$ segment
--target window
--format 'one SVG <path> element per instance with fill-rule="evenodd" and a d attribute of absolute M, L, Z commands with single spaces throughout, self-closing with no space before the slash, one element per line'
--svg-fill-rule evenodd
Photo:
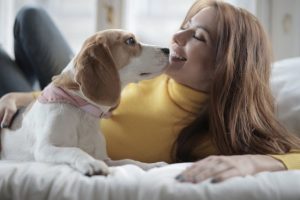
<path fill-rule="evenodd" d="M 127 0 L 125 5 L 126 11 L 125 16 L 126 20 L 123 27 L 135 33 L 143 42 L 153 44 L 164 46 L 169 46 L 171 39 L 172 35 L 177 31 L 187 11 L 194 1 L 195 0 L 163 0 L 165 1 L 157 0 Z"/>

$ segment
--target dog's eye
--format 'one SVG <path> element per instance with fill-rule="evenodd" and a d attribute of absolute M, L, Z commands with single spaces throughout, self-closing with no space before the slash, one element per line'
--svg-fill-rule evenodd
<path fill-rule="evenodd" d="M 125 43 L 129 45 L 135 45 L 136 43 L 135 39 L 133 37 L 129 37 L 131 38 L 126 39 Z"/>

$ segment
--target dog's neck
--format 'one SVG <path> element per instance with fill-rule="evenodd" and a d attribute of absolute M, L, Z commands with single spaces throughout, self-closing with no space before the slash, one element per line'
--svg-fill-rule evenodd
<path fill-rule="evenodd" d="M 91 104 L 84 99 L 77 95 L 72 94 L 72 92 L 62 88 L 54 86 L 53 84 L 49 84 L 43 91 L 42 94 L 38 97 L 38 101 L 41 103 L 45 104 L 50 103 L 67 103 L 79 108 L 97 118 L 101 118 L 106 116 L 108 112 L 107 108 L 104 110 L 92 104 Z"/>
<path fill-rule="evenodd" d="M 110 114 L 109 111 L 112 107 L 115 107 L 115 105 L 112 106 L 100 105 L 94 102 L 89 99 L 83 94 L 81 90 L 75 90 L 63 89 L 66 91 L 72 95 L 72 96 L 76 96 L 76 98 L 80 98 L 84 100 L 90 104 L 98 108 L 104 112 L 104 117 L 109 117 Z M 64 69 L 62 72 L 63 73 L 69 73 L 73 80 L 75 81 L 75 73 L 74 58 L 73 58 Z"/>
<path fill-rule="evenodd" d="M 79 108 L 90 114 L 96 118 L 109 117 L 111 113 L 109 111 L 111 107 L 112 106 L 106 106 L 97 104 L 84 96 L 84 95 L 80 90 L 66 89 L 69 87 L 64 87 L 58 84 L 51 83 L 43 90 L 42 94 L 38 97 L 38 101 L 41 103 L 67 103 Z M 71 60 L 70 62 L 65 68 L 62 72 L 63 73 L 67 73 L 69 74 L 71 79 L 75 79 L 75 75 L 74 60 Z"/>

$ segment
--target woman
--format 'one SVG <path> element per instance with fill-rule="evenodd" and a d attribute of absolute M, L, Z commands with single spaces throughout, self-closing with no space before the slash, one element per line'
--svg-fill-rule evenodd
<path fill-rule="evenodd" d="M 274 104 L 269 85 L 271 58 L 268 40 L 261 26 L 255 17 L 245 10 L 234 7 L 226 3 L 217 1 L 196 1 L 189 11 L 179 31 L 174 34 L 171 45 L 170 63 L 165 73 L 157 78 L 134 84 L 129 84 L 123 91 L 120 105 L 114 110 L 111 119 L 101 120 L 101 127 L 107 141 L 108 153 L 112 159 L 130 158 L 146 162 L 165 161 L 171 163 L 197 161 L 190 167 L 176 177 L 179 181 L 197 183 L 209 178 L 214 182 L 222 181 L 231 177 L 255 174 L 262 171 L 276 171 L 288 169 L 300 169 L 300 154 L 292 151 L 300 148 L 300 140 L 296 137 L 289 134 L 286 130 L 276 119 L 274 112 Z M 2 120 L 5 126 L 10 120 L 17 107 L 28 104 L 33 98 L 32 94 L 19 93 L 13 93 L 2 98 L 0 104 L 0 116 L 4 116 Z"/>

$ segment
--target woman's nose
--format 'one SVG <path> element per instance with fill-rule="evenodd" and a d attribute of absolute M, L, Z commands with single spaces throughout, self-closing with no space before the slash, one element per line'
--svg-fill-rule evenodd
<path fill-rule="evenodd" d="M 187 30 L 181 30 L 177 32 L 173 35 L 173 41 L 179 45 L 180 46 L 184 46 L 186 43 L 188 39 L 189 33 L 189 31 Z"/>

